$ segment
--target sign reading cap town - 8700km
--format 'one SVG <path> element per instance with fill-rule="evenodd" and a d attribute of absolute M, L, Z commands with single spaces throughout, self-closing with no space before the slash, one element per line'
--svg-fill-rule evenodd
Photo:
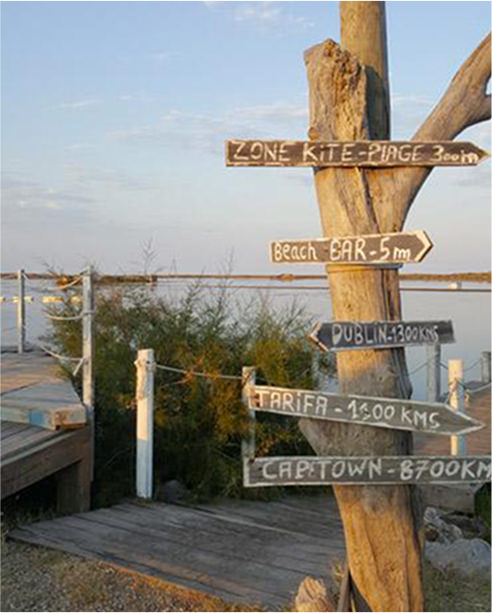
<path fill-rule="evenodd" d="M 243 482 L 245 487 L 321 485 L 336 484 L 341 485 L 380 484 L 458 483 L 475 482 L 489 482 L 491 477 L 491 456 L 399 456 L 325 457 L 295 456 L 293 457 L 260 457 L 243 459 Z"/>
<path fill-rule="evenodd" d="M 295 263 L 299 264 L 312 263 L 361 264 L 384 264 L 420 262 L 434 245 L 424 231 L 409 231 L 396 233 L 335 237 L 320 239 L 294 240 L 277 240 L 270 243 L 270 256 L 272 263 Z"/>

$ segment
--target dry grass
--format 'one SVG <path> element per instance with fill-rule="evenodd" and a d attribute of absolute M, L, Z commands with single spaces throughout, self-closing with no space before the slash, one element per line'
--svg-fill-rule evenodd
<path fill-rule="evenodd" d="M 484 574 L 480 574 L 467 578 L 456 572 L 441 572 L 426 564 L 424 570 L 424 585 L 426 600 L 426 611 L 433 612 L 491 612 L 491 579 Z"/>

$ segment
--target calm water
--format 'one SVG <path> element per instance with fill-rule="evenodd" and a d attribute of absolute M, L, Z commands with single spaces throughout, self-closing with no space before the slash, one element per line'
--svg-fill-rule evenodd
<path fill-rule="evenodd" d="M 491 350 L 491 310 L 490 293 L 439 292 L 402 291 L 403 311 L 403 320 L 452 320 L 454 328 L 456 343 L 442 346 L 442 360 L 444 364 L 451 358 L 463 358 L 465 368 L 472 366 L 478 359 L 482 351 Z M 331 318 L 330 294 L 325 290 L 310 290 L 306 291 L 289 289 L 286 284 L 286 289 L 279 290 L 233 289 L 235 297 L 245 299 L 259 293 L 269 295 L 275 308 L 287 307 L 295 299 L 306 306 L 307 312 L 320 321 Z M 48 281 L 27 283 L 26 294 L 34 297 L 34 302 L 26 304 L 28 341 L 34 342 L 46 331 L 47 321 L 44 312 L 46 306 L 40 301 L 43 295 L 55 295 Z M 0 305 L 2 338 L 2 345 L 16 344 L 16 305 L 11 302 L 4 302 Z M 407 349 L 407 359 L 410 373 L 426 361 L 426 347 L 412 347 Z M 415 399 L 425 400 L 426 370 L 423 368 L 411 376 Z M 185 287 L 185 283 L 173 283 L 168 285 L 159 285 L 155 292 L 162 293 L 170 292 L 177 297 Z M 16 282 L 5 281 L 2 285 L 2 295 L 6 297 L 16 296 Z M 476 365 L 467 372 L 466 380 L 480 379 L 480 366 Z M 420 282 L 412 283 L 402 283 L 402 289 L 412 287 L 431 287 Z M 482 284 L 465 284 L 464 288 L 490 289 L 490 286 Z M 448 287 L 447 284 L 432 283 L 432 287 Z M 446 373 L 442 368 L 443 385 L 445 385 Z M 243 286 L 248 284 L 237 281 Z"/>

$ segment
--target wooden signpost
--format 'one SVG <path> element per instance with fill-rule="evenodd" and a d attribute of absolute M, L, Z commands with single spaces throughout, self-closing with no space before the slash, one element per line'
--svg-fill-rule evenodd
<path fill-rule="evenodd" d="M 407 166 L 474 166 L 489 157 L 489 153 L 469 142 L 444 141 L 440 142 L 365 141 L 350 142 L 332 142 L 273 140 L 231 140 L 226 142 L 226 166 L 254 166 L 347 167 L 384 167 Z"/>
<path fill-rule="evenodd" d="M 380 264 L 421 262 L 434 245 L 424 231 L 410 231 L 395 233 L 337 237 L 322 239 L 290 240 L 278 240 L 270 242 L 270 258 L 273 263 L 296 263 L 300 264 L 311 263 L 362 264 Z"/>
<path fill-rule="evenodd" d="M 451 141 L 466 128 L 491 118 L 491 106 L 486 91 L 491 71 L 490 36 L 486 37 L 460 68 L 436 107 L 408 142 L 390 142 L 390 103 L 384 2 L 341 2 L 341 45 L 329 39 L 308 49 L 304 55 L 309 86 L 309 141 L 232 140 L 226 143 L 226 165 L 233 166 L 314 167 L 314 179 L 324 239 L 309 241 L 276 241 L 271 245 L 272 261 L 295 263 L 313 262 L 334 263 L 327 266 L 334 323 L 314 339 L 330 349 L 334 339 L 339 349 L 365 348 L 366 352 L 342 351 L 337 355 L 338 382 L 346 395 L 391 396 L 378 406 L 395 406 L 395 420 L 403 418 L 392 397 L 405 401 L 412 393 L 402 347 L 442 336 L 437 342 L 452 337 L 452 327 L 434 328 L 435 322 L 403 323 L 396 264 L 421 260 L 432 245 L 424 233 L 402 232 L 412 202 L 434 166 L 474 166 L 489 155 L 471 143 Z M 333 484 L 344 527 L 350 583 L 369 607 L 356 610 L 391 611 L 424 611 L 419 524 L 421 511 L 413 489 L 402 485 L 433 482 L 456 483 L 490 480 L 490 457 L 420 457 L 401 455 L 411 451 L 410 434 L 390 425 L 391 430 L 312 416 L 300 418 L 299 427 L 318 456 L 307 458 L 244 458 L 245 486 Z M 375 404 L 368 402 L 366 408 L 374 419 Z M 389 351 L 369 351 L 380 347 L 394 347 Z M 299 401 L 305 409 L 312 401 Z M 371 488 L 368 483 L 386 487 Z"/>
<path fill-rule="evenodd" d="M 323 351 L 370 349 L 405 346 L 445 344 L 455 342 L 452 321 L 387 321 L 365 322 L 338 321 L 317 324 L 309 338 L 315 342 Z"/>
<path fill-rule="evenodd" d="M 376 398 L 354 395 L 343 395 L 318 391 L 302 390 L 253 385 L 247 388 L 247 406 L 249 410 L 267 412 L 296 417 L 306 417 L 324 420 L 363 424 L 373 426 L 444 435 L 464 435 L 482 428 L 483 424 L 461 412 L 454 411 L 451 407 L 445 404 L 423 402 L 401 399 Z"/>
<path fill-rule="evenodd" d="M 243 459 L 244 487 L 338 485 L 378 485 L 438 483 L 442 484 L 480 482 L 491 481 L 491 456 L 433 456 L 339 457 L 302 456 L 298 457 L 264 457 Z"/>

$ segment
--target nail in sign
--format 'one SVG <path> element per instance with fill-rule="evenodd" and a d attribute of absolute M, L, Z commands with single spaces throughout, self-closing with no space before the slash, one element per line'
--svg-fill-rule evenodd
<path fill-rule="evenodd" d="M 322 239 L 290 240 L 277 240 L 270 243 L 270 258 L 273 263 L 295 263 L 299 264 L 312 263 L 359 264 L 396 264 L 422 261 L 433 245 L 427 234 L 423 231 L 410 231 L 408 232 L 326 238 Z"/>
<path fill-rule="evenodd" d="M 255 140 L 226 140 L 226 166 L 254 166 L 349 167 L 440 166 L 473 166 L 490 156 L 489 153 L 469 142 L 444 141 L 440 142 L 365 141 L 342 142 Z"/>
<path fill-rule="evenodd" d="M 380 485 L 401 484 L 485 482 L 491 479 L 491 456 L 429 456 L 337 457 L 305 457 L 273 457 L 243 458 L 243 483 L 245 487 L 335 485 Z"/>
<path fill-rule="evenodd" d="M 370 349 L 405 346 L 420 345 L 446 344 L 455 342 L 452 321 L 414 321 L 408 322 L 392 321 L 359 322 L 343 321 L 318 323 L 309 337 L 324 351 Z"/>
<path fill-rule="evenodd" d="M 464 435 L 484 427 L 481 423 L 463 413 L 454 411 L 448 405 L 407 400 L 382 398 L 353 395 L 348 396 L 324 392 L 262 386 L 251 386 L 248 397 L 248 409 L 279 414 L 295 417 L 304 417 L 324 420 L 367 425 L 379 427 L 444 435 Z"/>

